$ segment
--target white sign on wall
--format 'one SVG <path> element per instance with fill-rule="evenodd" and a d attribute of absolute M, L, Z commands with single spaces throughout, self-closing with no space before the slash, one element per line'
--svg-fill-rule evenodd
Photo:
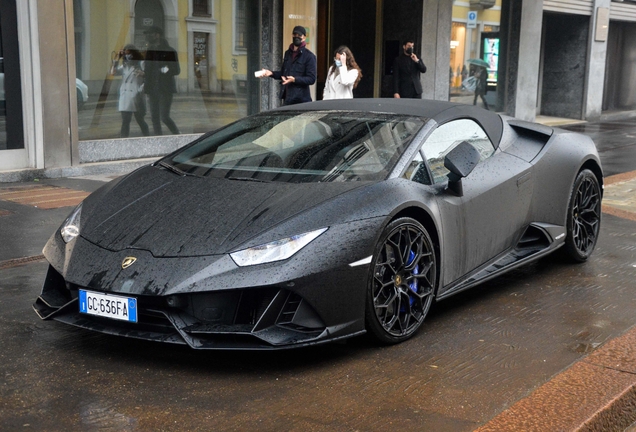
<path fill-rule="evenodd" d="M 477 27 L 477 12 L 475 11 L 469 11 L 467 17 L 468 17 L 467 24 L 467 28 L 471 29 Z"/>

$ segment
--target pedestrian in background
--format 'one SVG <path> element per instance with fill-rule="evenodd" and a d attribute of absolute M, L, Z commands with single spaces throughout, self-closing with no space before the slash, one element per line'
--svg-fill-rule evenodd
<path fill-rule="evenodd" d="M 292 43 L 289 48 L 285 53 L 281 70 L 273 72 L 267 69 L 263 69 L 260 76 L 267 77 L 282 81 L 282 87 L 279 96 L 283 101 L 284 105 L 289 105 L 312 101 L 309 86 L 314 84 L 316 80 L 317 68 L 316 57 L 310 50 L 306 48 L 306 29 L 300 25 L 293 28 L 292 37 Z"/>
<path fill-rule="evenodd" d="M 362 76 L 361 71 L 355 60 L 355 58 L 350 49 L 346 46 L 341 46 L 334 52 L 334 61 L 329 70 L 323 94 L 323 100 L 334 99 L 349 99 L 353 98 L 353 89 L 356 88 Z"/>
<path fill-rule="evenodd" d="M 121 113 L 122 121 L 120 136 L 124 138 L 128 137 L 130 133 L 130 125 L 133 115 L 140 128 L 144 136 L 149 136 L 149 128 L 144 118 L 146 111 L 143 91 L 144 83 L 143 58 L 139 50 L 133 45 L 129 44 L 119 51 L 113 61 L 111 68 L 111 74 L 122 76 L 119 92 L 118 108 Z"/>
<path fill-rule="evenodd" d="M 420 74 L 425 73 L 427 69 L 422 60 L 418 58 L 414 51 L 414 42 L 408 39 L 403 45 L 403 53 L 398 56 L 394 61 L 393 66 L 393 76 L 394 98 L 421 98 L 423 92 L 420 80 Z"/>
<path fill-rule="evenodd" d="M 485 97 L 487 90 L 487 80 L 488 74 L 486 68 L 481 66 L 475 66 L 474 76 L 477 78 L 477 83 L 475 88 L 473 105 L 476 105 L 478 96 L 479 98 L 480 96 L 484 105 L 485 109 L 489 110 L 489 107 Z"/>
<path fill-rule="evenodd" d="M 180 67 L 176 50 L 170 46 L 163 36 L 163 29 L 154 26 L 145 31 L 148 47 L 145 57 L 145 81 L 144 90 L 147 95 L 153 127 L 154 135 L 162 135 L 162 122 L 168 127 L 172 134 L 180 134 L 175 122 L 170 118 L 170 113 L 173 96 L 177 91 L 175 77 L 180 74 Z"/>

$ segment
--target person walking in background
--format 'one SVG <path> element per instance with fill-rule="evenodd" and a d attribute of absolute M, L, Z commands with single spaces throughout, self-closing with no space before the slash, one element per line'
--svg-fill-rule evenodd
<path fill-rule="evenodd" d="M 329 69 L 323 95 L 323 100 L 336 99 L 349 99 L 353 98 L 353 89 L 356 88 L 362 76 L 361 70 L 357 64 L 353 55 L 349 48 L 345 46 L 341 46 L 334 52 L 334 63 Z"/>
<path fill-rule="evenodd" d="M 123 138 L 129 137 L 130 131 L 130 125 L 133 115 L 140 128 L 144 136 L 149 136 L 149 129 L 148 125 L 144 119 L 146 110 L 143 89 L 144 77 L 142 56 L 135 46 L 129 44 L 119 51 L 113 62 L 111 69 L 111 75 L 121 75 L 122 78 L 119 90 L 119 99 L 118 108 L 121 113 L 122 121 L 120 136 Z"/>
<path fill-rule="evenodd" d="M 478 96 L 482 99 L 485 109 L 489 110 L 489 107 L 485 97 L 487 90 L 487 80 L 488 74 L 486 68 L 481 66 L 476 66 L 475 69 L 474 75 L 477 79 L 477 83 L 475 88 L 473 105 L 476 105 Z"/>
<path fill-rule="evenodd" d="M 177 52 L 171 47 L 163 36 L 163 29 L 154 26 L 145 31 L 148 44 L 145 59 L 145 79 L 144 90 L 148 97 L 150 112 L 155 135 L 162 135 L 162 122 L 168 127 L 172 134 L 180 133 L 175 123 L 170 116 L 171 105 L 176 88 L 175 76 L 180 75 L 180 67 Z"/>
<path fill-rule="evenodd" d="M 283 85 L 279 94 L 280 99 L 284 100 L 284 105 L 289 105 L 306 102 L 312 102 L 309 86 L 314 84 L 316 80 L 317 70 L 316 56 L 310 50 L 306 48 L 306 29 L 300 25 L 293 28 L 292 37 L 292 43 L 289 48 L 285 53 L 281 70 L 273 72 L 267 69 L 263 69 L 261 76 L 281 80 Z"/>
<path fill-rule="evenodd" d="M 394 98 L 421 98 L 423 92 L 420 80 L 420 74 L 425 73 L 427 69 L 422 60 L 418 58 L 414 51 L 414 42 L 408 39 L 403 46 L 403 53 L 398 56 L 394 61 L 393 66 L 393 78 Z"/>

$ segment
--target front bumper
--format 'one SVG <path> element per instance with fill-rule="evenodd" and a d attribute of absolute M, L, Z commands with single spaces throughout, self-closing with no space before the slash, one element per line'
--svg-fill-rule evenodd
<path fill-rule="evenodd" d="M 50 319 L 101 333 L 167 343 L 186 344 L 195 349 L 277 349 L 306 346 L 361 334 L 365 331 L 356 320 L 345 325 L 327 326 L 312 306 L 297 293 L 284 288 L 266 287 L 154 297 L 150 296 L 137 296 L 138 324 L 79 313 L 78 292 L 82 287 L 69 283 L 50 265 L 41 295 L 33 305 L 34 310 L 44 320 Z"/>
<path fill-rule="evenodd" d="M 196 257 L 153 257 L 150 252 L 141 250 L 108 251 L 80 237 L 66 245 L 56 233 L 43 250 L 50 266 L 41 294 L 33 306 L 41 319 L 51 319 L 94 331 L 121 336 L 186 345 L 198 349 L 276 349 L 298 347 L 331 341 L 364 333 L 364 319 L 368 265 L 349 267 L 349 263 L 372 253 L 379 221 L 367 221 L 332 228 L 290 259 L 280 262 L 244 267 L 237 267 L 227 255 Z M 134 323 L 79 313 L 78 293 L 80 289 L 107 294 L 114 294 L 137 298 L 139 321 Z M 122 262 L 130 254 L 138 259 L 130 268 L 122 269 Z M 355 236 L 347 235 L 354 228 Z"/>

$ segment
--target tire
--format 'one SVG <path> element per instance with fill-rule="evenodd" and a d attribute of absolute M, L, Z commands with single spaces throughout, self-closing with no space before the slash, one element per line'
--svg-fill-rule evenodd
<path fill-rule="evenodd" d="M 391 222 L 384 230 L 376 247 L 371 265 L 367 290 L 366 325 L 370 335 L 380 342 L 387 344 L 399 343 L 413 336 L 420 327 L 431 306 L 437 281 L 437 260 L 432 240 L 425 228 L 416 220 L 409 218 L 400 218 Z"/>
<path fill-rule="evenodd" d="M 571 193 L 567 213 L 567 232 L 564 249 L 567 258 L 574 262 L 581 263 L 586 261 L 592 253 L 597 243 L 601 220 L 601 191 L 599 183 L 592 171 L 585 169 L 578 174 Z"/>

